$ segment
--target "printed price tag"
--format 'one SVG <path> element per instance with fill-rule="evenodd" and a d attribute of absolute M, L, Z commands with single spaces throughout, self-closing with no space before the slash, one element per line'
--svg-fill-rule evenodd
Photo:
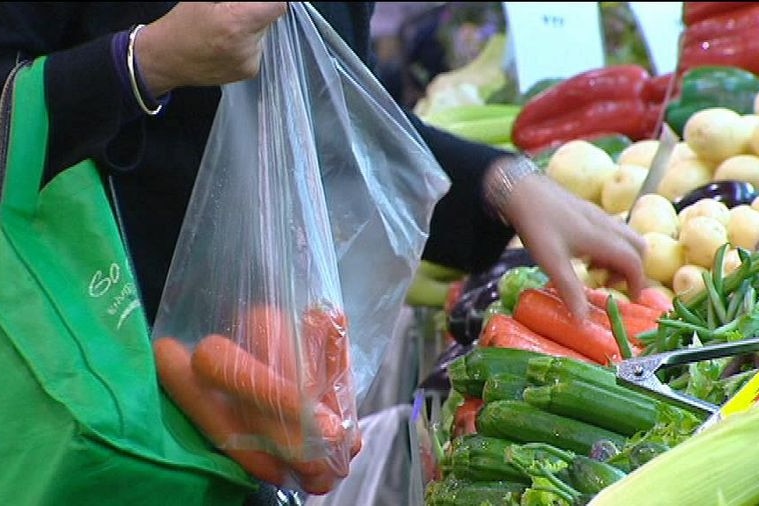
<path fill-rule="evenodd" d="M 551 78 L 567 78 L 584 71 L 604 66 L 603 38 L 601 28 L 600 8 L 597 2 L 503 2 L 508 28 L 508 34 L 517 75 L 519 90 L 523 93 L 540 80 Z"/>
<path fill-rule="evenodd" d="M 635 17 L 644 39 L 655 74 L 660 75 L 672 72 L 677 68 L 679 37 L 683 29 L 682 18 L 682 2 L 629 2 L 628 4 Z"/>

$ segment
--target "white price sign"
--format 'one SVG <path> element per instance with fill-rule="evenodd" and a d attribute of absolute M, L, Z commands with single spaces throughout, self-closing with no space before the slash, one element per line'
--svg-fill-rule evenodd
<path fill-rule="evenodd" d="M 655 73 L 659 75 L 674 71 L 677 65 L 679 37 L 683 29 L 682 16 L 682 2 L 630 2 L 628 4 L 636 19 L 638 25 L 643 35 Z"/>
<path fill-rule="evenodd" d="M 567 78 L 584 71 L 605 66 L 599 4 L 594 2 L 504 2 L 503 5 L 508 24 L 510 55 L 515 63 L 520 92 L 524 93 L 535 83 L 548 78 Z"/>

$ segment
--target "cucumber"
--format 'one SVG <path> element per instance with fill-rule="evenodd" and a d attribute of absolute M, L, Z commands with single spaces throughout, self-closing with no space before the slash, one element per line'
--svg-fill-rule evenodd
<path fill-rule="evenodd" d="M 536 442 L 546 443 L 561 449 L 568 450 L 584 455 L 588 455 L 594 443 L 599 440 L 608 440 L 620 447 L 624 446 L 626 439 L 624 435 L 581 421 L 547 412 L 524 401 L 503 400 L 486 403 L 477 415 L 476 424 L 478 433 L 486 436 L 503 438 L 525 443 Z"/>

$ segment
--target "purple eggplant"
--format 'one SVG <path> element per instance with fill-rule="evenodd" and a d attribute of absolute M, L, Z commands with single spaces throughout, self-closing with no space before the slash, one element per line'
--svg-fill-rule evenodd
<path fill-rule="evenodd" d="M 472 344 L 464 345 L 454 341 L 436 360 L 432 370 L 424 380 L 417 387 L 426 390 L 437 390 L 443 392 L 448 392 L 451 386 L 448 374 L 448 365 L 454 360 L 461 356 L 466 355 L 472 348 Z"/>
<path fill-rule="evenodd" d="M 696 188 L 673 202 L 675 208 L 678 213 L 683 209 L 705 198 L 710 198 L 722 202 L 729 208 L 745 204 L 749 204 L 759 195 L 752 184 L 748 182 L 735 180 L 724 180 L 711 182 Z"/>
<path fill-rule="evenodd" d="M 500 299 L 499 282 L 505 272 L 514 267 L 534 264 L 523 249 L 519 256 L 509 256 L 510 263 L 500 262 L 488 271 L 487 276 L 483 275 L 477 279 L 480 284 L 468 286 L 465 284 L 464 290 L 456 303 L 452 307 L 447 319 L 447 330 L 458 343 L 469 344 L 479 336 L 486 311 L 491 304 Z"/>

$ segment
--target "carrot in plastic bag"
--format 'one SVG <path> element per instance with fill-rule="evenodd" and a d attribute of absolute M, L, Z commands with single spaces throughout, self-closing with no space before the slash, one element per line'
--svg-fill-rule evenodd
<path fill-rule="evenodd" d="M 297 383 L 281 377 L 267 365 L 256 358 L 230 339 L 220 334 L 209 334 L 199 341 L 192 356 L 192 366 L 202 380 L 215 387 L 251 403 L 270 415 L 284 419 L 296 424 L 301 424 L 305 399 Z M 329 441 L 342 441 L 346 434 L 341 420 L 332 409 L 320 401 L 314 408 L 314 419 L 319 423 L 322 436 Z"/>
<path fill-rule="evenodd" d="M 330 407 L 343 419 L 355 419 L 356 409 L 351 379 L 350 358 L 347 331 L 347 320 L 344 313 L 338 309 L 323 307 L 311 307 L 303 317 L 303 333 L 309 355 L 307 359 L 308 365 L 307 370 L 317 392 L 321 393 L 321 400 Z M 356 455 L 360 450 L 362 443 L 360 434 L 356 429 L 351 444 L 351 457 Z"/>
<path fill-rule="evenodd" d="M 257 450 L 244 450 L 232 448 L 227 443 L 234 437 L 246 434 L 248 430 L 225 398 L 202 385 L 192 369 L 190 350 L 177 339 L 170 337 L 162 337 L 152 341 L 158 376 L 161 384 L 180 409 L 195 423 L 214 444 L 234 460 L 249 473 L 259 479 L 277 485 L 284 484 L 289 474 L 288 465 L 280 459 L 268 453 Z"/>
<path fill-rule="evenodd" d="M 259 360 L 270 366 L 275 372 L 283 377 L 292 381 L 297 381 L 297 362 L 295 354 L 295 333 L 291 322 L 285 312 L 273 304 L 261 303 L 254 303 L 247 310 L 241 319 L 240 328 L 241 336 L 237 341 Z"/>

